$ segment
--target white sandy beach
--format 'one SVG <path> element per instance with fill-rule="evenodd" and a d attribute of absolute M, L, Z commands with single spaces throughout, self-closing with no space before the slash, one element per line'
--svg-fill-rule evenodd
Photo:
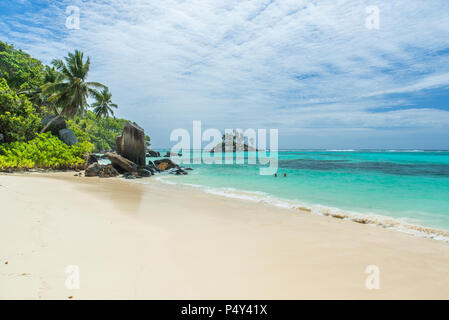
<path fill-rule="evenodd" d="M 0 175 L 0 299 L 139 299 L 314 299 L 318 298 L 359 299 L 449 299 L 449 243 L 421 238 L 382 228 L 333 218 L 313 215 L 293 209 L 284 209 L 262 204 L 216 196 L 186 187 L 167 185 L 150 178 L 134 182 L 118 179 L 109 179 L 74 177 L 72 173 Z M 368 290 L 365 285 L 366 277 L 365 270 L 368 265 L 377 265 L 380 271 L 380 290 Z M 80 271 L 80 289 L 70 290 L 66 286 L 66 267 L 77 265 Z"/>

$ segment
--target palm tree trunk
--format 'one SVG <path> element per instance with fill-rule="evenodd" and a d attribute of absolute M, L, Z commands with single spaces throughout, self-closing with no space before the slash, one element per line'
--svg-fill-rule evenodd
<path fill-rule="evenodd" d="M 58 119 L 62 117 L 60 115 L 56 115 L 55 117 L 48 122 L 40 132 L 41 134 L 44 133 L 53 122 Z"/>

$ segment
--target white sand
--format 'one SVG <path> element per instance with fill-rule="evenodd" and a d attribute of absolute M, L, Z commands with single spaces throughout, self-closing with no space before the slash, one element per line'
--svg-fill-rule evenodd
<path fill-rule="evenodd" d="M 150 178 L 142 180 L 146 185 L 123 180 L 73 177 L 73 173 L 0 175 L 0 299 L 67 299 L 70 295 L 75 299 L 278 299 L 350 298 L 361 299 L 449 298 L 449 243 L 420 238 L 398 232 L 328 217 L 315 216 L 308 213 L 211 195 L 184 187 L 165 185 Z M 377 265 L 380 271 L 380 290 L 368 290 L 365 285 L 366 277 L 365 270 L 368 265 Z M 71 290 L 66 287 L 66 268 L 70 265 L 77 265 L 80 271 L 80 288 Z"/>

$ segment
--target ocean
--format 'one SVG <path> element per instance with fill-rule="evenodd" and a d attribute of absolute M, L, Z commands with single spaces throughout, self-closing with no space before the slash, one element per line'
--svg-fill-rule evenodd
<path fill-rule="evenodd" d="M 156 178 L 167 183 L 183 184 L 203 189 L 204 191 L 229 197 L 268 203 L 279 206 L 304 209 L 313 213 L 335 216 L 341 218 L 363 219 L 384 226 L 416 232 L 424 231 L 412 226 L 421 226 L 439 229 L 449 230 L 449 151 L 395 150 L 284 150 L 278 152 L 278 177 L 259 175 L 259 165 L 247 163 L 249 159 L 256 157 L 257 152 L 242 152 L 234 154 L 234 157 L 245 160 L 245 164 L 196 164 L 182 165 L 195 169 L 186 176 L 160 175 Z M 200 157 L 200 152 L 192 152 L 192 157 Z M 160 150 L 162 154 L 168 150 Z"/>

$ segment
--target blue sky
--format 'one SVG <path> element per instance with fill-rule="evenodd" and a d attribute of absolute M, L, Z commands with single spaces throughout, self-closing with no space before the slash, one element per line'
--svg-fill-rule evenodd
<path fill-rule="evenodd" d="M 185 128 L 191 131 L 192 120 L 201 120 L 204 128 L 279 128 L 279 148 L 366 148 L 449 149 L 449 11 L 446 0 L 345 1 L 341 0 L 304 1 L 300 0 L 254 0 L 250 1 L 170 0 L 70 1 L 10 0 L 0 2 L 0 39 L 25 50 L 46 63 L 75 49 L 83 50 L 92 60 L 91 80 L 101 82 L 109 86 L 119 107 L 117 115 L 138 122 L 151 136 L 155 147 L 170 146 L 169 135 L 174 128 Z M 69 5 L 80 7 L 80 30 L 66 29 L 66 9 Z M 379 30 L 365 28 L 366 7 L 373 5 L 380 9 L 380 26 Z"/>

